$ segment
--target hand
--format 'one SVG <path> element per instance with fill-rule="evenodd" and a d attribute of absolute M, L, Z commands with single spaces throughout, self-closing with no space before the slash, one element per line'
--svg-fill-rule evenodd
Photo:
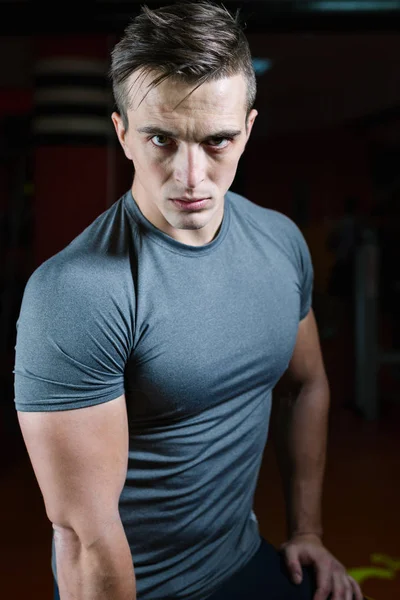
<path fill-rule="evenodd" d="M 363 600 L 363 595 L 357 582 L 351 577 L 347 575 L 345 567 L 326 549 L 317 535 L 313 534 L 296 534 L 289 541 L 282 545 L 281 549 L 284 555 L 288 569 L 294 582 L 298 584 L 302 582 L 302 566 L 312 566 L 315 570 L 317 589 L 313 600 L 352 600 Z"/>

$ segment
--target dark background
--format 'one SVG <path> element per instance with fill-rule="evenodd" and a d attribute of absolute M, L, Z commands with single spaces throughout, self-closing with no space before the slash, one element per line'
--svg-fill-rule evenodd
<path fill-rule="evenodd" d="M 379 342 L 384 350 L 399 350 L 400 274 L 400 174 L 399 170 L 400 148 L 400 1 L 263 1 L 223 2 L 228 9 L 241 9 L 253 57 L 270 60 L 270 69 L 257 77 L 258 91 L 255 107 L 259 114 L 232 188 L 258 204 L 284 212 L 299 225 L 309 245 L 315 269 L 314 306 L 332 392 L 333 408 L 356 427 L 353 432 L 364 432 L 365 453 L 389 422 L 391 435 L 398 439 L 399 367 L 395 364 L 379 368 L 379 412 L 371 425 L 354 405 L 354 279 L 351 269 L 353 253 L 344 271 L 337 270 L 337 234 L 348 208 L 352 205 L 352 223 L 375 232 L 380 254 L 377 294 Z M 13 393 L 15 326 L 25 285 L 34 268 L 60 250 L 130 187 L 132 175 L 131 165 L 124 156 L 111 127 L 112 98 L 100 104 L 42 101 L 47 89 L 87 87 L 108 97 L 110 87 L 106 77 L 110 50 L 143 2 L 81 2 L 78 8 L 63 2 L 49 4 L 0 1 L 0 452 L 5 474 L 26 454 L 16 417 Z M 42 67 L 47 60 L 60 58 L 91 61 L 104 66 L 104 73 L 46 75 Z M 72 126 L 58 132 L 42 130 L 43 119 L 56 116 L 99 118 L 98 126 L 77 133 Z M 375 446 L 368 460 L 380 469 Z M 385 588 L 383 600 L 389 600 L 398 588 Z M 149 2 L 145 4 L 155 8 L 171 2 Z M 395 457 L 381 458 L 385 465 Z"/>

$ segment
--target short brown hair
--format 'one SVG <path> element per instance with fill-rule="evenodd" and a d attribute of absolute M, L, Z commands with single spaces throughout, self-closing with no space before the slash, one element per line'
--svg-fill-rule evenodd
<path fill-rule="evenodd" d="M 154 70 L 162 73 L 150 83 L 148 92 L 167 78 L 172 77 L 191 84 L 198 84 L 195 89 L 206 82 L 243 73 L 247 81 L 246 121 L 255 101 L 256 93 L 256 79 L 248 42 L 239 19 L 239 8 L 234 16 L 222 5 L 215 4 L 206 0 L 199 0 L 194 2 L 180 2 L 153 10 L 144 5 L 141 12 L 127 27 L 122 38 L 115 46 L 111 54 L 111 66 L 109 74 L 112 82 L 115 103 L 127 130 L 128 126 L 129 91 L 126 83 L 131 74 L 138 69 L 143 69 L 143 75 Z"/>

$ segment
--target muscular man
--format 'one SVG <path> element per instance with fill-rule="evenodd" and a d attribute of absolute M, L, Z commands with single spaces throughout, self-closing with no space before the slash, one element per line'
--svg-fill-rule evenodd
<path fill-rule="evenodd" d="M 290 219 L 229 191 L 257 115 L 254 105 L 256 85 L 249 47 L 237 18 L 216 3 L 196 2 L 153 10 L 144 7 L 113 51 L 111 73 L 117 109 L 111 116 L 124 153 L 134 166 L 133 187 L 60 252 L 42 264 L 27 282 L 18 323 L 15 372 L 15 401 L 22 433 L 53 529 L 52 568 L 61 600 L 189 600 L 326 599 L 331 593 L 334 600 L 362 597 L 357 584 L 322 544 L 320 504 L 325 455 L 329 392 L 311 305 L 312 269 L 308 248 L 298 228 Z M 280 553 L 261 537 L 252 504 L 268 430 L 272 390 L 286 370 L 301 385 L 285 437 L 279 438 L 288 507 L 288 540 Z"/>

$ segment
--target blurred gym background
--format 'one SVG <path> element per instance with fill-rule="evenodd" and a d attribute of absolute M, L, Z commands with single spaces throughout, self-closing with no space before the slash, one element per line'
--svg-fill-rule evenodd
<path fill-rule="evenodd" d="M 276 0 L 223 2 L 229 10 L 241 9 L 257 72 L 258 92 L 255 108 L 260 112 L 231 189 L 259 204 L 283 212 L 299 225 L 310 247 L 315 271 L 314 304 L 332 395 L 329 443 L 323 508 L 326 544 L 361 583 L 364 593 L 378 600 L 394 600 L 400 597 L 400 487 L 399 483 L 400 385 L 400 1 L 385 0 Z M 110 119 L 113 103 L 107 73 L 110 50 L 143 2 L 80 2 L 79 10 L 60 2 L 49 9 L 18 0 L 0 3 L 0 513 L 0 565 L 3 599 L 52 598 L 51 529 L 17 422 L 13 393 L 15 326 L 26 281 L 36 267 L 60 250 L 123 194 L 132 182 L 132 169 L 118 144 Z M 276 545 L 284 541 L 285 532 L 283 500 L 273 451 L 267 444 L 254 507 L 264 536 Z M 152 9 L 171 2 L 146 2 Z"/>

